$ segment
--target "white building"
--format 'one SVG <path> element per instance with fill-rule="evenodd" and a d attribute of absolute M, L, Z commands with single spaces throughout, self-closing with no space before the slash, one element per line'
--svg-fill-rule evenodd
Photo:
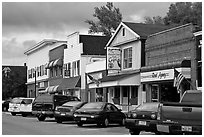
<path fill-rule="evenodd" d="M 64 50 L 64 76 L 63 76 L 65 80 L 63 80 L 70 84 L 65 85 L 66 89 L 63 94 L 70 95 L 74 95 L 79 97 L 83 100 L 87 101 L 86 81 L 85 78 L 86 64 L 92 62 L 93 62 L 104 59 L 105 57 L 106 52 L 104 48 L 106 44 L 109 39 L 109 37 L 102 36 L 86 35 L 80 35 L 78 31 L 74 33 L 67 36 L 67 49 Z"/>
<path fill-rule="evenodd" d="M 137 105 L 142 103 L 146 101 L 146 96 L 140 81 L 140 71 L 141 67 L 145 65 L 145 60 L 144 53 L 145 43 L 147 36 L 153 33 L 166 29 L 166 27 L 164 26 L 141 24 L 143 23 L 137 23 L 121 22 L 113 36 L 110 39 L 106 45 L 107 55 L 106 67 L 109 74 L 101 79 L 99 79 L 99 83 L 90 83 L 89 86 L 90 89 L 94 89 L 99 92 L 103 95 L 103 101 L 111 102 L 115 104 L 124 111 L 128 111 L 132 109 Z"/>
<path fill-rule="evenodd" d="M 27 75 L 27 93 L 29 97 L 35 97 L 38 95 L 38 91 L 46 89 L 49 85 L 48 81 L 49 75 L 49 70 L 46 69 L 47 64 L 48 66 L 49 60 L 49 52 L 50 50 L 59 46 L 63 44 L 66 44 L 66 41 L 61 41 L 50 39 L 44 39 L 35 45 L 24 52 L 24 53 L 27 57 L 27 59 L 26 63 L 28 68 L 26 69 L 28 70 Z"/>

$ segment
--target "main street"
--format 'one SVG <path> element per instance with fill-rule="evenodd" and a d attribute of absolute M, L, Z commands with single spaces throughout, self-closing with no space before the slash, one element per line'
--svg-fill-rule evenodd
<path fill-rule="evenodd" d="M 12 116 L 7 112 L 2 112 L 2 135 L 128 135 L 128 129 L 125 129 L 127 128 L 116 125 L 110 125 L 110 127 L 105 128 L 101 128 L 91 124 L 89 125 L 83 125 L 83 127 L 79 127 L 73 122 L 65 122 L 61 124 L 56 123 L 53 118 L 47 118 L 44 122 L 40 122 L 34 117 L 29 116 L 27 117 L 23 117 L 19 115 L 13 116 Z M 152 133 L 146 133 L 144 132 L 140 134 L 144 134 L 149 135 Z"/>

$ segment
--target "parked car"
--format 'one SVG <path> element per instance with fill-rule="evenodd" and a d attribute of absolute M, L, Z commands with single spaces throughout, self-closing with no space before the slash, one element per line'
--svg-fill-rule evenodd
<path fill-rule="evenodd" d="M 64 121 L 74 120 L 74 116 L 73 115 L 76 110 L 80 108 L 85 104 L 88 102 L 75 101 L 71 101 L 66 103 L 65 103 L 61 106 L 56 107 L 54 114 L 55 119 L 57 123 L 62 123 Z"/>
<path fill-rule="evenodd" d="M 148 102 L 150 103 L 145 103 L 140 105 L 133 110 L 128 113 L 125 122 L 125 127 L 129 129 L 129 133 L 132 135 L 139 135 L 141 131 L 154 132 L 157 134 L 158 134 L 156 125 L 157 123 L 157 119 L 158 107 L 160 103 L 156 102 Z"/>
<path fill-rule="evenodd" d="M 35 98 L 29 98 L 19 97 L 15 97 L 17 98 L 13 98 L 9 104 L 9 108 L 8 111 L 12 113 L 11 114 L 14 116 L 17 114 L 22 114 L 22 116 L 27 116 L 28 114 L 32 114 L 32 103 L 34 99 Z"/>
<path fill-rule="evenodd" d="M 28 115 L 31 115 L 32 113 L 32 104 L 35 98 L 22 98 L 22 100 L 20 106 L 20 112 L 24 118 L 25 117 Z"/>
<path fill-rule="evenodd" d="M 157 118 L 160 121 L 157 125 L 157 130 L 162 133 L 169 134 L 178 134 L 176 135 L 183 134 L 197 134 L 201 135 L 202 133 L 202 91 L 200 90 L 187 90 L 189 91 L 185 91 L 185 92 L 181 98 L 180 102 L 163 102 L 159 107 L 159 112 Z"/>
<path fill-rule="evenodd" d="M 49 117 L 53 118 L 54 116 L 54 112 L 56 107 L 61 105 L 69 101 L 80 101 L 80 99 L 74 96 L 59 95 L 51 94 L 40 94 L 34 101 L 32 109 L 32 114 L 37 117 L 39 121 L 43 121 L 47 118 L 45 117 Z"/>
<path fill-rule="evenodd" d="M 10 103 L 12 99 L 10 98 L 6 100 L 3 100 L 2 103 L 2 111 L 8 111 L 9 107 L 9 103 Z"/>
<path fill-rule="evenodd" d="M 124 115 L 126 114 L 122 113 L 120 109 L 119 109 L 113 104 L 105 102 L 91 102 L 93 103 L 88 103 L 83 106 L 79 109 L 75 111 L 74 115 L 74 119 L 76 122 L 78 126 L 82 126 L 84 124 L 96 124 L 99 126 L 104 125 L 102 126 L 106 127 L 110 124 L 108 123 L 119 123 L 120 125 L 124 125 L 126 116 Z"/>

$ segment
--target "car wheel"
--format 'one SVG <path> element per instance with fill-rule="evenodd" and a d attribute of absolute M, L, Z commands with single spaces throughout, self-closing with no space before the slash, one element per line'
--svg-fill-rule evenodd
<path fill-rule="evenodd" d="M 40 115 L 38 116 L 37 117 L 39 121 L 44 121 L 46 118 L 47 117 L 43 115 Z"/>
<path fill-rule="evenodd" d="M 3 111 L 7 111 L 7 107 L 3 107 Z"/>
<path fill-rule="evenodd" d="M 22 114 L 23 117 L 27 117 L 27 114 Z"/>
<path fill-rule="evenodd" d="M 101 127 L 102 124 L 101 123 L 97 123 L 97 126 L 100 127 Z"/>
<path fill-rule="evenodd" d="M 58 123 L 62 123 L 62 120 L 60 119 L 56 119 L 57 124 Z"/>
<path fill-rule="evenodd" d="M 161 135 L 161 133 L 157 131 L 154 133 L 157 135 Z"/>
<path fill-rule="evenodd" d="M 16 113 L 12 112 L 11 113 L 12 116 L 16 116 Z"/>
<path fill-rule="evenodd" d="M 103 126 L 106 127 L 108 127 L 109 123 L 108 117 L 107 119 L 106 117 L 103 123 Z"/>
<path fill-rule="evenodd" d="M 140 130 L 129 130 L 129 133 L 132 135 L 139 135 L 140 134 Z"/>
<path fill-rule="evenodd" d="M 78 121 L 77 126 L 81 127 L 83 124 L 84 123 L 79 122 Z"/>
<path fill-rule="evenodd" d="M 121 122 L 119 124 L 122 126 L 126 125 L 125 124 L 125 118 L 123 118 Z"/>

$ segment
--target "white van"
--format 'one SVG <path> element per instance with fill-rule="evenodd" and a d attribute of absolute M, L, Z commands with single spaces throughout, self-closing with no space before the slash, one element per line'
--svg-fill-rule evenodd
<path fill-rule="evenodd" d="M 32 114 L 32 104 L 34 100 L 34 98 L 28 98 L 20 97 L 16 97 L 18 98 L 13 98 L 11 102 L 9 103 L 9 107 L 8 111 L 11 112 L 11 113 L 14 117 L 16 114 L 23 114 L 21 115 L 25 117 L 29 114 Z"/>

